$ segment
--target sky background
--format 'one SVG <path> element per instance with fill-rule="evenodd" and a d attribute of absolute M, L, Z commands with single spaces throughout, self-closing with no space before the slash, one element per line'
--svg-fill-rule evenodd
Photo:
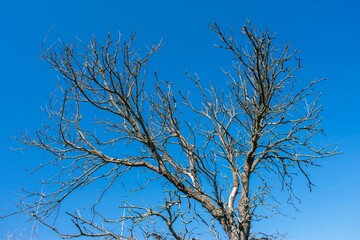
<path fill-rule="evenodd" d="M 17 135 L 18 130 L 27 130 L 32 131 L 41 128 L 41 123 L 47 120 L 46 114 L 41 111 L 41 107 L 46 105 L 50 95 L 56 88 L 57 80 L 56 75 L 41 58 L 41 50 L 40 46 L 49 31 L 47 42 L 53 42 L 60 38 L 68 42 L 74 42 L 77 38 L 86 43 L 94 35 L 103 40 L 108 32 L 129 34 L 134 31 L 138 32 L 138 46 L 150 45 L 162 39 L 165 45 L 153 62 L 163 77 L 180 81 L 186 79 L 184 72 L 197 72 L 204 78 L 211 79 L 212 74 L 218 71 L 224 54 L 212 46 L 218 40 L 206 25 L 215 21 L 226 30 L 231 27 L 237 32 L 247 18 L 255 25 L 262 28 L 268 26 L 271 32 L 278 32 L 277 43 L 290 42 L 294 49 L 300 49 L 304 69 L 300 70 L 299 77 L 309 81 L 315 78 L 327 77 L 328 81 L 322 83 L 318 88 L 323 94 L 321 101 L 324 108 L 322 125 L 328 136 L 326 142 L 337 143 L 343 154 L 322 161 L 322 167 L 311 170 L 313 182 L 317 185 L 310 194 L 304 185 L 298 191 L 302 201 L 299 212 L 290 211 L 289 218 L 277 217 L 265 223 L 257 223 L 256 228 L 272 232 L 276 230 L 286 233 L 291 240 L 339 239 L 356 240 L 360 235 L 360 177 L 359 173 L 360 137 L 360 102 L 359 97 L 360 81 L 359 76 L 360 3 L 355 0 L 304 0 L 300 1 L 268 0 L 249 1 L 221 0 L 143 1 L 104 0 L 100 1 L 58 0 L 35 1 L 0 0 L 0 92 L 1 123 L 0 129 L 0 214 L 13 210 L 17 200 L 16 194 L 21 186 L 31 184 L 32 178 L 27 175 L 26 166 L 35 166 L 45 154 L 38 152 L 22 152 L 10 150 L 18 144 L 10 138 Z M 7 234 L 29 232 L 31 225 L 23 223 L 25 218 L 19 216 L 0 221 L 0 239 L 6 239 Z M 57 239 L 55 235 L 45 230 L 39 230 L 39 239 Z"/>

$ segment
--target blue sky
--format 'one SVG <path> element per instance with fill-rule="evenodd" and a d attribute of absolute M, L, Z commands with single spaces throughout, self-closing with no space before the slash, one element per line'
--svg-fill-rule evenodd
<path fill-rule="evenodd" d="M 360 82 L 359 75 L 360 3 L 355 0 L 288 1 L 282 0 L 266 1 L 215 0 L 133 1 L 110 0 L 96 1 L 53 0 L 33 1 L 1 0 L 0 5 L 0 77 L 1 82 L 0 95 L 1 118 L 0 137 L 0 212 L 11 210 L 16 202 L 18 189 L 23 185 L 28 185 L 34 180 L 30 177 L 24 167 L 36 165 L 45 155 L 40 152 L 18 152 L 10 149 L 18 144 L 11 139 L 20 130 L 32 131 L 41 127 L 41 123 L 46 120 L 46 116 L 40 108 L 46 104 L 57 83 L 56 74 L 40 59 L 41 51 L 40 46 L 49 31 L 47 42 L 55 41 L 59 38 L 68 41 L 74 41 L 78 38 L 86 42 L 95 34 L 100 40 L 106 37 L 107 32 L 128 34 L 134 31 L 138 32 L 138 46 L 149 45 L 163 39 L 164 45 L 158 56 L 154 58 L 153 63 L 164 77 L 178 81 L 186 79 L 184 72 L 197 73 L 208 79 L 220 69 L 224 55 L 211 45 L 218 40 L 206 26 L 216 20 L 225 30 L 231 27 L 235 30 L 240 29 L 246 19 L 250 19 L 256 26 L 269 28 L 273 32 L 278 32 L 277 42 L 290 42 L 294 48 L 301 50 L 302 61 L 305 67 L 299 73 L 299 77 L 308 80 L 325 77 L 329 79 L 318 87 L 323 94 L 321 101 L 324 107 L 322 126 L 326 129 L 328 137 L 326 141 L 338 144 L 343 154 L 322 161 L 322 167 L 311 170 L 313 181 L 316 186 L 310 195 L 304 185 L 298 192 L 301 197 L 300 214 L 284 207 L 289 213 L 289 218 L 278 217 L 255 226 L 265 232 L 277 230 L 288 233 L 289 239 L 297 240 L 328 239 L 358 239 L 360 235 L 360 188 L 359 161 L 360 151 L 359 96 Z M 29 224 L 22 224 L 24 217 L 14 217 L 0 222 L 0 239 L 6 238 L 7 233 L 29 231 Z M 39 234 L 39 239 L 57 239 L 54 235 L 43 229 Z"/>

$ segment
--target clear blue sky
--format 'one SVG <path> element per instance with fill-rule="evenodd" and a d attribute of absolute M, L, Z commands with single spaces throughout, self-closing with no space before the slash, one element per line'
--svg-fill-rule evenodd
<path fill-rule="evenodd" d="M 184 71 L 197 72 L 203 76 L 211 78 L 211 73 L 219 69 L 218 51 L 211 46 L 217 39 L 207 28 L 207 24 L 216 21 L 225 28 L 240 29 L 245 19 L 249 19 L 256 25 L 260 27 L 268 26 L 271 31 L 278 32 L 278 42 L 290 41 L 293 47 L 302 51 L 301 56 L 305 67 L 301 72 L 301 77 L 309 80 L 326 76 L 329 80 L 320 85 L 323 96 L 321 102 L 324 107 L 322 126 L 326 129 L 327 137 L 326 141 L 338 143 L 343 154 L 321 162 L 323 167 L 312 170 L 313 181 L 316 185 L 313 192 L 309 194 L 304 185 L 298 192 L 301 197 L 300 214 L 283 207 L 289 212 L 290 218 L 279 217 L 255 226 L 259 229 L 271 232 L 277 229 L 281 232 L 286 232 L 290 240 L 340 239 L 355 240 L 360 238 L 360 160 L 360 109 L 359 90 L 360 50 L 359 46 L 360 32 L 360 3 L 355 0 L 307 0 L 297 1 L 275 0 L 242 1 L 238 0 L 180 0 L 168 1 L 104 0 L 100 1 L 50 0 L 35 1 L 1 0 L 0 5 L 0 92 L 1 122 L 0 131 L 0 214 L 13 208 L 17 198 L 15 194 L 23 184 L 29 186 L 31 179 L 24 167 L 36 165 L 44 156 L 42 152 L 21 153 L 10 149 L 17 144 L 10 137 L 16 136 L 18 130 L 34 130 L 40 128 L 46 116 L 39 107 L 45 106 L 50 95 L 56 87 L 56 75 L 40 58 L 40 46 L 49 30 L 48 41 L 54 41 L 59 38 L 69 41 L 75 41 L 76 37 L 86 41 L 94 34 L 103 39 L 108 32 L 128 34 L 137 30 L 139 46 L 153 43 L 162 38 L 165 46 L 153 63 L 159 68 L 158 72 L 170 79 L 185 80 Z M 29 225 L 23 223 L 22 216 L 0 221 L 0 239 L 4 239 L 7 233 L 29 231 Z M 39 239 L 58 239 L 54 235 L 43 229 L 39 234 Z"/>

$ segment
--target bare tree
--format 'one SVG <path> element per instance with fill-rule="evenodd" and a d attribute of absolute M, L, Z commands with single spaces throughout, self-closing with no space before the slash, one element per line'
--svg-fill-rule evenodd
<path fill-rule="evenodd" d="M 252 222 L 278 212 L 277 200 L 272 194 L 273 187 L 280 185 L 288 194 L 290 200 L 295 197 L 292 187 L 292 179 L 298 175 L 304 176 L 310 188 L 312 184 L 307 168 L 318 165 L 317 159 L 331 156 L 337 153 L 335 147 L 320 144 L 319 137 L 323 131 L 319 126 L 322 107 L 318 104 L 319 96 L 313 89 L 320 80 L 311 81 L 306 87 L 299 85 L 294 73 L 301 67 L 300 60 L 296 57 L 297 51 L 291 51 L 289 45 L 282 47 L 274 44 L 275 35 L 271 35 L 268 30 L 261 32 L 248 23 L 241 32 L 246 41 L 237 43 L 235 34 L 225 34 L 216 23 L 209 27 L 221 39 L 218 47 L 232 54 L 233 68 L 224 71 L 223 90 L 210 84 L 207 88 L 197 75 L 187 74 L 197 88 L 190 95 L 186 90 L 176 88 L 176 83 L 160 80 L 157 73 L 146 75 L 148 63 L 152 55 L 160 49 L 161 44 L 153 45 L 144 55 L 132 47 L 134 39 L 113 41 L 109 35 L 106 43 L 102 45 L 94 38 L 83 52 L 71 44 L 60 43 L 60 52 L 53 47 L 45 51 L 44 58 L 63 78 L 60 97 L 55 97 L 48 108 L 49 118 L 54 121 L 34 135 L 23 134 L 20 140 L 28 146 L 39 148 L 53 156 L 50 161 L 39 167 L 47 169 L 49 165 L 59 168 L 57 173 L 42 182 L 44 190 L 40 192 L 26 192 L 20 204 L 20 211 L 24 212 L 52 229 L 64 238 L 84 236 L 112 239 L 197 239 L 205 229 L 218 240 L 226 235 L 229 239 L 247 240 L 256 235 L 250 231 Z M 62 209 L 62 204 L 75 193 L 99 183 L 103 186 L 89 213 L 83 214 L 80 209 L 66 213 L 76 228 L 76 233 L 64 234 L 55 221 Z M 120 215 L 113 219 L 101 211 L 101 203 L 114 185 L 123 186 L 122 192 L 141 192 L 159 186 L 164 190 L 157 200 L 160 204 L 132 203 L 132 197 L 121 203 L 121 199 L 113 200 L 119 207 Z M 142 174 L 140 179 L 133 178 L 136 174 Z"/>

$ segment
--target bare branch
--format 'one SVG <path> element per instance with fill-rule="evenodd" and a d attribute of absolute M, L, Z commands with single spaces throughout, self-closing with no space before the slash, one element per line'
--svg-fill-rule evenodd
<path fill-rule="evenodd" d="M 274 176 L 288 194 L 289 200 L 296 199 L 292 186 L 294 176 L 303 175 L 311 191 L 313 183 L 306 168 L 319 165 L 318 159 L 329 157 L 338 153 L 336 147 L 318 144 L 324 130 L 320 127 L 322 107 L 315 88 L 322 79 L 312 81 L 307 85 L 297 80 L 295 75 L 302 66 L 297 51 L 291 51 L 289 44 L 282 47 L 275 44 L 275 35 L 257 30 L 248 22 L 242 29 L 241 33 L 245 41 L 238 41 L 234 33 L 227 34 L 215 23 L 209 27 L 220 39 L 218 47 L 230 53 L 234 60 L 232 69 L 224 70 L 224 87 L 219 89 L 212 85 L 206 86 L 198 74 L 186 74 L 194 86 L 191 96 L 187 90 L 176 88 L 176 83 L 159 79 L 160 74 L 147 75 L 148 61 L 161 48 L 161 43 L 153 45 L 144 52 L 134 49 L 135 34 L 126 42 L 121 37 L 113 42 L 110 33 L 102 46 L 95 37 L 83 51 L 73 44 L 59 43 L 60 51 L 53 48 L 44 51 L 44 58 L 63 78 L 58 94 L 54 95 L 46 111 L 51 121 L 33 135 L 21 133 L 18 140 L 28 146 L 40 149 L 49 154 L 51 158 L 39 166 L 36 171 L 52 167 L 57 168 L 57 173 L 42 180 L 43 189 L 39 192 L 24 190 L 19 212 L 27 213 L 32 220 L 36 220 L 59 234 L 62 238 L 85 237 L 99 237 L 107 239 L 196 239 L 200 236 L 220 238 L 247 240 L 257 235 L 250 232 L 252 222 L 280 213 L 278 198 L 273 197 Z M 85 206 L 77 206 L 75 210 L 65 212 L 66 201 L 78 193 L 101 185 L 87 211 Z M 112 201 L 120 211 L 103 213 L 107 197 L 117 184 L 122 184 L 122 199 Z M 155 204 L 139 204 L 135 196 L 144 196 L 148 188 L 161 189 Z M 57 224 L 59 218 L 69 218 L 74 227 L 74 234 L 64 234 Z M 127 203 L 119 208 L 121 202 Z"/>

